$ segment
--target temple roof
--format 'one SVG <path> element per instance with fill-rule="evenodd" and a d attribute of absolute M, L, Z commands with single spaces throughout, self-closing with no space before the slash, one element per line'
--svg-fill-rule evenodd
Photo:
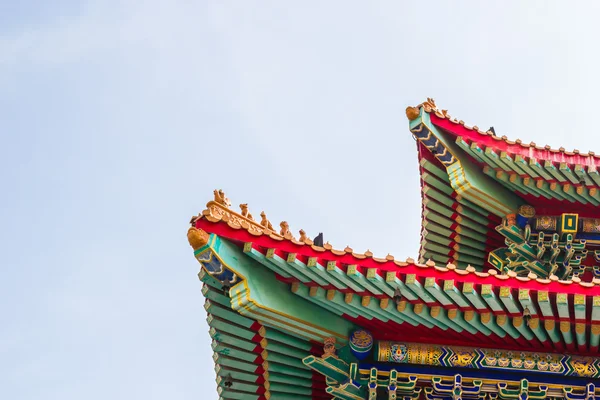
<path fill-rule="evenodd" d="M 292 237 L 288 223 L 281 223 L 282 229 L 277 233 L 264 214 L 262 224 L 256 221 L 233 210 L 219 201 L 210 201 L 200 216 L 193 218 L 191 230 L 201 230 L 237 246 L 245 257 L 274 274 L 278 281 L 286 283 L 293 293 L 350 321 L 373 331 L 380 340 L 412 340 L 459 345 L 473 344 L 517 349 L 524 345 L 539 349 L 552 349 L 559 351 L 583 352 L 597 348 L 600 341 L 600 278 L 586 283 L 577 277 L 571 280 L 543 279 L 531 273 L 526 276 L 519 276 L 513 272 L 502 273 L 492 268 L 484 272 L 469 266 L 463 270 L 452 264 L 438 265 L 432 260 L 421 263 L 411 259 L 397 260 L 391 255 L 377 257 L 370 252 L 358 253 L 349 248 L 339 250 L 328 244 L 317 246 L 304 234 L 302 240 Z"/>
<path fill-rule="evenodd" d="M 573 209 L 582 205 L 594 207 L 600 205 L 600 157 L 591 152 L 581 154 L 577 149 L 570 152 L 563 148 L 553 149 L 548 145 L 541 147 L 532 142 L 528 144 L 518 139 L 514 141 L 508 140 L 505 136 L 499 137 L 490 131 L 482 131 L 475 127 L 468 126 L 461 120 L 450 117 L 446 110 L 439 110 L 431 98 L 417 107 L 408 107 L 407 112 L 413 133 L 429 149 L 445 149 L 453 158 L 449 161 L 437 157 L 443 164 L 448 165 L 457 161 L 472 162 L 483 169 L 483 173 L 528 202 L 535 202 L 544 207 L 565 207 Z M 423 123 L 432 129 L 422 129 Z M 439 141 L 434 140 L 428 134 L 433 134 Z"/>
<path fill-rule="evenodd" d="M 431 98 L 418 106 L 406 108 L 410 130 L 417 140 L 422 192 L 422 222 L 420 262 L 431 259 L 438 263 L 452 263 L 463 269 L 470 264 L 481 271 L 493 266 L 501 270 L 507 268 L 521 275 L 532 272 L 543 278 L 550 278 L 554 275 L 560 279 L 582 278 L 589 282 L 593 276 L 600 277 L 600 226 L 600 174 L 597 168 L 597 157 L 592 153 L 582 155 L 577 151 L 569 152 L 524 144 L 519 140 L 513 142 L 490 131 L 484 132 L 450 116 L 446 110 L 439 110 Z"/>
<path fill-rule="evenodd" d="M 390 254 L 377 256 L 370 251 L 359 252 L 347 246 L 342 248 L 314 239 L 301 229 L 294 236 L 287 221 L 273 225 L 263 211 L 256 220 L 245 203 L 236 212 L 222 190 L 215 190 L 204 211 L 191 219 L 187 237 L 202 268 L 199 276 L 202 281 L 221 398 L 325 398 L 333 393 L 340 398 L 362 398 L 363 392 L 342 396 L 361 386 L 336 385 L 350 375 L 369 387 L 369 396 L 375 394 L 379 380 L 389 382 L 388 389 L 397 384 L 393 371 L 351 367 L 348 374 L 339 368 L 344 362 L 333 354 L 350 350 L 355 332 L 370 331 L 369 337 L 392 354 L 392 342 L 412 343 L 413 351 L 419 353 L 427 343 L 446 347 L 439 351 L 448 353 L 469 347 L 472 354 L 502 353 L 523 355 L 523 350 L 542 352 L 567 353 L 555 367 L 582 377 L 598 376 L 599 360 L 589 358 L 600 350 L 600 264 L 600 191 L 600 180 L 596 168 L 596 156 L 528 145 L 470 127 L 437 108 L 432 99 L 407 111 L 411 133 L 416 137 L 422 198 L 422 225 L 419 258 L 400 260 Z M 410 375 L 397 377 L 405 380 L 415 396 L 417 379 Z M 506 389 L 506 382 L 486 382 L 490 391 Z M 428 381 L 439 384 L 443 378 L 419 376 L 420 386 Z M 478 372 L 465 381 L 481 387 Z M 327 362 L 336 380 L 322 370 Z M 594 393 L 594 388 L 578 388 L 579 393 Z M 589 369 L 572 372 L 571 364 Z M 573 397 L 555 390 L 551 396 Z M 325 343 L 323 357 L 317 343 Z M 456 381 L 441 386 L 456 387 Z M 523 363 L 523 373 L 531 373 Z M 538 392 L 546 396 L 544 385 Z M 325 382 L 316 372 L 328 377 Z"/>

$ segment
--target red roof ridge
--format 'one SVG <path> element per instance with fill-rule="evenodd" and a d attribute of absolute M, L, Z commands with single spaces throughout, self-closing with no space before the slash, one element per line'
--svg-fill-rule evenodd
<path fill-rule="evenodd" d="M 442 110 L 437 107 L 433 98 L 427 98 L 426 101 L 414 107 L 409 106 L 406 110 L 406 114 L 410 121 L 418 117 L 421 107 L 426 112 L 432 114 L 441 119 L 445 119 L 456 125 L 462 125 L 466 130 L 475 131 L 481 135 L 490 137 L 495 140 L 504 142 L 510 145 L 518 145 L 525 149 L 534 148 L 541 151 L 543 150 L 555 153 L 560 153 L 569 156 L 578 155 L 584 157 L 591 157 L 600 158 L 592 150 L 585 153 L 580 152 L 577 148 L 571 151 L 567 151 L 562 145 L 559 149 L 553 149 L 550 145 L 538 146 L 535 142 L 525 143 L 520 139 L 510 140 L 504 135 L 500 137 L 496 135 L 490 130 L 486 131 L 480 130 L 478 126 L 469 126 L 464 121 L 451 116 L 447 110 Z"/>
<path fill-rule="evenodd" d="M 469 275 L 485 279 L 493 277 L 500 281 L 515 280 L 522 282 L 535 282 L 545 285 L 558 284 L 568 286 L 577 283 L 584 288 L 593 288 L 600 285 L 600 279 L 595 278 L 590 282 L 583 282 L 579 279 L 574 279 L 570 281 L 560 280 L 555 276 L 551 276 L 547 279 L 542 279 L 531 273 L 526 276 L 519 276 L 511 270 L 505 274 L 491 268 L 486 272 L 478 271 L 470 265 L 465 269 L 460 269 L 450 262 L 446 266 L 437 265 L 432 259 L 422 264 L 409 257 L 404 261 L 399 261 L 389 254 L 384 258 L 377 258 L 368 250 L 364 253 L 356 253 L 348 246 L 343 250 L 336 250 L 328 242 L 321 246 L 314 245 L 313 241 L 306 238 L 302 241 L 297 240 L 286 230 L 288 226 L 282 226 L 280 233 L 275 232 L 270 223 L 263 211 L 263 221 L 257 223 L 247 211 L 247 204 L 245 210 L 246 216 L 231 210 L 229 203 L 216 199 L 207 203 L 204 211 L 190 220 L 192 226 L 190 230 L 202 231 L 201 226 L 207 227 L 202 221 L 206 221 L 212 224 L 225 224 L 230 228 L 236 231 L 245 231 L 250 235 L 257 237 L 263 236 L 282 243 L 286 242 L 298 247 L 303 247 L 319 253 L 330 253 L 334 258 L 351 256 L 356 264 L 361 265 L 366 262 L 371 266 L 362 265 L 366 268 L 376 268 L 388 266 L 392 266 L 401 268 L 414 266 L 420 269 L 443 273 L 453 273 L 460 276 L 465 276 Z M 197 243 L 206 244 L 207 240 L 195 242 L 189 238 L 195 236 L 188 231 L 188 238 L 194 250 L 203 247 Z M 398 272 L 398 268 L 390 271 Z"/>

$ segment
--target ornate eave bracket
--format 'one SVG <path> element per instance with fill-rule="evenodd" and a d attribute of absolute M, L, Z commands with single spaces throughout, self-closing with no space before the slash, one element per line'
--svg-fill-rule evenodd
<path fill-rule="evenodd" d="M 310 305 L 300 310 L 294 307 L 294 294 L 290 292 L 287 284 L 278 280 L 272 273 L 245 255 L 242 249 L 214 234 L 210 235 L 200 228 L 191 227 L 188 231 L 188 238 L 191 245 L 195 248 L 194 255 L 206 273 L 219 282 L 230 299 L 232 309 L 240 314 L 255 320 L 263 324 L 281 329 L 308 340 L 319 341 L 332 336 L 342 343 L 348 339 L 347 333 L 354 328 L 354 324 L 315 305 Z M 320 323 L 323 319 L 330 322 L 326 327 Z"/>
<path fill-rule="evenodd" d="M 494 186 L 490 187 L 491 182 L 487 182 L 482 173 L 469 163 L 458 158 L 459 151 L 457 145 L 443 135 L 431 121 L 427 108 L 433 106 L 424 104 L 417 108 L 418 112 L 413 108 L 406 109 L 409 117 L 409 129 L 415 137 L 445 168 L 449 178 L 449 183 L 456 193 L 473 202 L 480 205 L 493 214 L 501 216 L 514 212 L 522 202 L 517 196 L 503 189 L 493 182 Z M 493 196 L 488 193 L 496 193 L 498 196 Z"/>

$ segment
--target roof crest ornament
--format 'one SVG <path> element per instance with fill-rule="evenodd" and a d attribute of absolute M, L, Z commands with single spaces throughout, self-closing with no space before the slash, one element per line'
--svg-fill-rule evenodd
<path fill-rule="evenodd" d="M 406 115 L 410 121 L 414 120 L 419 117 L 420 113 L 420 108 L 425 108 L 423 109 L 427 112 L 435 111 L 433 112 L 439 112 L 433 98 L 427 98 L 427 100 L 416 107 L 410 106 L 406 108 Z M 441 114 L 446 115 L 447 110 L 443 110 Z"/>
<path fill-rule="evenodd" d="M 213 192 L 214 194 L 214 201 L 228 208 L 232 207 L 231 206 L 231 203 L 227 197 L 225 195 L 222 189 L 217 190 L 216 188 Z"/>
<path fill-rule="evenodd" d="M 313 244 L 312 240 L 307 236 L 305 231 L 302 229 L 300 229 L 299 232 L 299 242 L 302 242 L 306 244 Z"/>
<path fill-rule="evenodd" d="M 189 244 L 191 245 L 194 250 L 198 250 L 207 244 L 209 240 L 209 234 L 205 231 L 201 229 L 198 229 L 192 226 L 188 230 L 187 235 Z"/>
<path fill-rule="evenodd" d="M 266 214 L 263 210 L 260 215 L 261 217 L 260 225 L 264 227 L 266 229 L 272 231 L 274 231 L 274 229 L 270 221 L 267 219 Z"/>
<path fill-rule="evenodd" d="M 280 235 L 286 239 L 290 240 L 294 239 L 290 231 L 288 222 L 286 221 L 282 221 L 280 224 L 281 229 L 280 234 Z"/>
<path fill-rule="evenodd" d="M 239 206 L 241 210 L 241 215 L 251 220 L 254 220 L 253 215 L 249 213 L 248 208 L 248 204 L 246 203 L 242 203 L 244 204 L 240 204 Z"/>

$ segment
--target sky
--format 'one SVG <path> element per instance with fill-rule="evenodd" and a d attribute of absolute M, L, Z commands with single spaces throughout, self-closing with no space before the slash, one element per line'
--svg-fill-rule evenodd
<path fill-rule="evenodd" d="M 559 148 L 600 151 L 600 139 L 592 123 L 600 104 L 598 2 L 358 1 L 88 1 L 0 1 L 0 152 L 2 277 L 0 281 L 0 399 L 217 399 L 214 368 L 196 261 L 186 238 L 189 218 L 202 210 L 216 188 L 222 188 L 235 206 L 247 202 L 254 216 L 265 210 L 272 221 L 288 220 L 292 231 L 321 232 L 336 248 L 370 249 L 377 256 L 418 257 L 420 202 L 416 147 L 409 131 L 404 109 L 431 97 L 452 115 L 485 129 L 492 125 L 498 134 Z"/>

